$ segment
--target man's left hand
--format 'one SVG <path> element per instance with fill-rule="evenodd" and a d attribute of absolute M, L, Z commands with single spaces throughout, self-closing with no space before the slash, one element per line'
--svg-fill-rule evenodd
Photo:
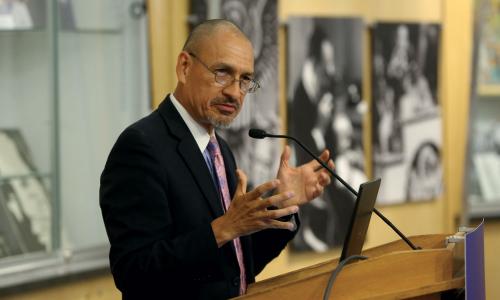
<path fill-rule="evenodd" d="M 293 167 L 289 165 L 289 161 L 291 153 L 290 147 L 286 146 L 281 156 L 281 159 L 277 177 L 281 183 L 278 187 L 278 192 L 287 191 L 294 191 L 295 196 L 282 204 L 286 206 L 295 205 L 302 205 L 312 200 L 321 195 L 324 189 L 331 181 L 331 174 L 325 169 L 314 159 L 307 163 L 297 167 Z M 319 157 L 325 164 L 328 160 L 328 165 L 332 170 L 334 167 L 334 163 L 329 157 L 329 151 L 325 149 Z"/>

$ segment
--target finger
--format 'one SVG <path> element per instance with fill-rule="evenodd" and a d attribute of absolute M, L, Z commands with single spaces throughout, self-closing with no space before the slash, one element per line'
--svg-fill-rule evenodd
<path fill-rule="evenodd" d="M 320 171 L 324 171 L 331 175 L 327 169 L 326 169 L 318 163 L 317 166 L 314 171 L 316 172 Z M 334 164 L 333 160 L 331 158 L 328 162 L 327 166 L 332 170 L 334 170 L 335 165 Z"/>
<path fill-rule="evenodd" d="M 320 174 L 319 172 L 319 177 L 318 182 L 319 180 L 320 185 L 325 186 L 331 183 L 331 178 L 327 172 L 321 172 Z"/>
<path fill-rule="evenodd" d="M 277 187 L 278 186 L 280 181 L 277 179 L 270 181 L 263 184 L 262 184 L 246 194 L 249 200 L 250 199 L 256 199 L 260 197 L 267 192 Z"/>
<path fill-rule="evenodd" d="M 258 210 L 259 209 L 264 209 L 272 206 L 276 206 L 280 207 L 280 204 L 285 201 L 294 197 L 295 196 L 294 192 L 290 191 L 291 192 L 285 192 L 274 195 L 258 203 L 255 208 Z"/>
<path fill-rule="evenodd" d="M 311 167 L 316 171 L 318 170 L 322 167 L 320 163 L 314 159 L 307 164 Z M 329 150 L 325 149 L 321 154 L 319 157 L 320 160 L 326 163 L 329 157 Z"/>
<path fill-rule="evenodd" d="M 296 228 L 294 223 L 290 222 L 284 222 L 272 219 L 270 219 L 266 221 L 266 228 L 277 229 L 283 229 L 292 231 Z"/>
<path fill-rule="evenodd" d="M 264 218 L 271 219 L 276 219 L 293 214 L 297 213 L 299 208 L 295 205 L 284 208 L 276 209 L 263 211 L 262 213 L 262 217 Z"/>
<path fill-rule="evenodd" d="M 318 183 L 317 183 L 312 194 L 313 195 L 313 199 L 318 197 L 323 193 L 324 187 Z"/>
<path fill-rule="evenodd" d="M 283 165 L 288 165 L 289 159 L 290 159 L 291 151 L 290 147 L 287 145 L 286 144 L 285 148 L 282 153 L 280 160 L 280 164 Z"/>
<path fill-rule="evenodd" d="M 236 172 L 238 179 L 238 183 L 235 194 L 236 193 L 238 195 L 242 195 L 246 193 L 247 185 L 248 180 L 246 175 L 241 169 L 237 169 Z"/>
<path fill-rule="evenodd" d="M 329 165 L 330 169 L 333 169 L 331 170 L 335 169 L 335 165 L 332 159 L 331 158 L 328 162 L 328 167 Z"/>

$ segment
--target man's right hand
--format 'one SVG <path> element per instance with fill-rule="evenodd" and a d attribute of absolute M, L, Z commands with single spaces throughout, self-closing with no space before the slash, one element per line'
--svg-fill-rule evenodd
<path fill-rule="evenodd" d="M 295 226 L 292 222 L 283 222 L 275 219 L 295 213 L 298 211 L 298 206 L 294 205 L 277 209 L 268 209 L 282 206 L 281 203 L 295 196 L 292 191 L 287 191 L 265 198 L 261 198 L 265 193 L 278 187 L 280 182 L 277 179 L 264 183 L 248 193 L 246 192 L 247 184 L 247 177 L 242 170 L 237 170 L 238 180 L 238 185 L 233 199 L 228 209 L 224 215 L 214 220 L 211 224 L 217 243 L 218 247 L 238 237 L 250 234 L 261 230 L 273 228 L 280 229 L 294 230 Z"/>

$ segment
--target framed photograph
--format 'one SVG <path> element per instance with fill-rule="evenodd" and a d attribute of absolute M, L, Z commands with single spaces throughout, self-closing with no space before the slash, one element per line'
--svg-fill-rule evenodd
<path fill-rule="evenodd" d="M 436 24 L 414 23 L 376 23 L 371 31 L 372 47 L 372 129 L 374 176 L 382 179 L 378 200 L 378 204 L 395 204 L 410 201 L 432 200 L 440 196 L 442 183 L 441 150 L 442 139 L 441 116 L 438 95 L 438 55 L 440 36 L 440 26 Z"/>
<path fill-rule="evenodd" d="M 325 148 L 329 149 L 336 166 L 337 173 L 356 189 L 367 180 L 365 173 L 362 119 L 366 110 L 365 103 L 361 97 L 363 21 L 356 18 L 329 18 L 295 17 L 288 20 L 288 100 L 287 104 L 288 116 L 288 133 L 300 140 L 318 156 Z M 323 195 L 300 208 L 301 229 L 292 242 L 292 249 L 296 251 L 311 251 L 322 252 L 343 243 L 346 233 L 355 198 L 343 185 L 334 180 L 332 185 L 326 189 Z M 298 166 L 313 159 L 304 151 L 292 144 L 295 162 Z"/>

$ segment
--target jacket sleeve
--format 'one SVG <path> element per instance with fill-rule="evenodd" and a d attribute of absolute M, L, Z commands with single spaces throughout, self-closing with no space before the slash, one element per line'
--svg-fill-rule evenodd
<path fill-rule="evenodd" d="M 110 258 L 111 268 L 117 287 L 123 291 L 129 291 L 154 284 L 159 285 L 166 282 L 175 282 L 190 279 L 197 281 L 210 280 L 220 275 L 219 257 L 216 241 L 209 223 L 179 234 L 174 233 L 174 228 L 168 196 L 168 184 L 165 171 L 159 163 L 158 154 L 154 151 L 150 141 L 140 130 L 129 128 L 120 136 L 111 152 L 101 177 L 100 194 L 100 204 L 106 229 L 111 245 Z"/>
<path fill-rule="evenodd" d="M 296 234 L 300 226 L 300 221 L 297 213 L 292 216 L 292 222 L 295 222 L 296 226 L 295 230 L 291 231 L 280 229 L 269 229 L 258 232 L 252 235 L 252 248 L 254 260 L 254 265 L 253 267 L 255 275 L 259 274 L 270 261 L 277 257 L 286 246 L 290 240 L 292 240 Z"/>

